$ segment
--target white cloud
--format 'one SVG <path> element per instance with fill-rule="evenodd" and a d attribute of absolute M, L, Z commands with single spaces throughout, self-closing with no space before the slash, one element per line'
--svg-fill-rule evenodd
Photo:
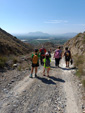
<path fill-rule="evenodd" d="M 46 23 L 51 23 L 55 24 L 62 23 L 67 23 L 69 21 L 65 20 L 50 20 L 48 21 L 43 22 Z"/>

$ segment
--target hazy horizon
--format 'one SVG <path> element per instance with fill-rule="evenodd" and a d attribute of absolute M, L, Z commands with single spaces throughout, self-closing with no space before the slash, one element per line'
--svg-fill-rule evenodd
<path fill-rule="evenodd" d="M 34 32 L 22 33 L 12 33 L 14 36 L 14 34 L 17 35 L 29 35 L 31 33 L 39 33 L 37 32 L 45 33 L 49 35 L 57 35 L 70 34 L 77 34 L 81 32 L 72 32 L 59 33 L 53 33 L 55 34 L 44 32 L 40 31 L 36 31 Z M 82 32 L 81 33 L 85 32 L 84 31 Z"/>

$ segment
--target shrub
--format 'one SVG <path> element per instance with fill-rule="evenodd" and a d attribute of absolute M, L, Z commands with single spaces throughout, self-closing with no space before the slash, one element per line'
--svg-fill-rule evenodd
<path fill-rule="evenodd" d="M 22 71 L 20 70 L 22 69 L 20 65 L 18 68 L 18 71 Z"/>
<path fill-rule="evenodd" d="M 84 37 L 83 44 L 85 44 L 85 36 L 84 35 L 83 39 Z"/>
<path fill-rule="evenodd" d="M 79 67 L 79 65 L 83 64 L 84 59 L 83 56 L 77 56 L 75 59 L 75 66 Z"/>
<path fill-rule="evenodd" d="M 81 74 L 79 70 L 77 70 L 76 73 L 76 74 L 80 79 Z"/>
<path fill-rule="evenodd" d="M 13 60 L 14 65 L 15 64 L 19 61 L 15 58 Z"/>
<path fill-rule="evenodd" d="M 7 60 L 6 57 L 0 57 L 0 68 L 4 68 Z"/>
<path fill-rule="evenodd" d="M 85 88 L 85 80 L 82 80 L 82 83 Z"/>
<path fill-rule="evenodd" d="M 79 35 L 78 33 L 76 37 L 80 37 L 82 33 L 79 33 Z"/>
<path fill-rule="evenodd" d="M 77 56 L 79 55 L 75 56 L 75 62 L 74 63 L 75 67 L 79 68 L 78 69 L 76 73 L 77 76 L 79 77 L 83 75 L 84 73 L 84 64 L 83 66 L 84 62 L 84 56 Z"/>

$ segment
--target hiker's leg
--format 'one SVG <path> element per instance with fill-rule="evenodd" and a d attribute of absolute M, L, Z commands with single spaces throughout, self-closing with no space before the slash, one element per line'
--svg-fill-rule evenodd
<path fill-rule="evenodd" d="M 47 68 L 47 76 L 49 76 L 49 68 Z"/>
<path fill-rule="evenodd" d="M 58 57 L 57 62 L 57 66 L 59 66 L 59 61 L 60 59 Z"/>
<path fill-rule="evenodd" d="M 42 65 L 44 65 L 43 59 L 44 61 L 45 56 L 42 56 Z"/>
<path fill-rule="evenodd" d="M 31 73 L 29 77 L 32 78 L 32 74 L 33 74 L 34 67 L 31 68 Z"/>
<path fill-rule="evenodd" d="M 56 66 L 60 65 L 59 64 L 59 60 L 60 59 L 56 58 Z"/>
<path fill-rule="evenodd" d="M 32 75 L 33 73 L 34 67 L 32 67 L 31 72 Z"/>
<path fill-rule="evenodd" d="M 66 61 L 66 67 L 69 67 L 69 61 Z"/>
<path fill-rule="evenodd" d="M 57 63 L 56 62 L 57 62 L 55 57 L 55 65 L 55 67 Z"/>
<path fill-rule="evenodd" d="M 37 77 L 37 65 L 35 68 L 35 77 Z"/>
<path fill-rule="evenodd" d="M 59 57 L 59 65 L 60 63 L 61 57 L 60 59 Z"/>
<path fill-rule="evenodd" d="M 40 56 L 40 62 L 42 66 L 42 56 Z"/>
<path fill-rule="evenodd" d="M 69 67 L 69 60 L 67 63 L 67 67 Z"/>
<path fill-rule="evenodd" d="M 45 74 L 45 66 L 43 69 L 43 77 Z"/>
<path fill-rule="evenodd" d="M 37 67 L 35 67 L 35 73 L 37 76 Z"/>
<path fill-rule="evenodd" d="M 67 60 L 66 62 L 66 68 L 67 66 Z"/>

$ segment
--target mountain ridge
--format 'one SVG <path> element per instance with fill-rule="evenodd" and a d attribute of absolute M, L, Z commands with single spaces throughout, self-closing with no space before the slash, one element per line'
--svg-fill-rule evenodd
<path fill-rule="evenodd" d="M 44 37 L 50 38 L 54 37 L 55 38 L 72 38 L 78 34 L 78 33 L 73 32 L 75 33 L 72 32 L 70 33 L 56 34 L 52 34 L 44 33 L 40 31 L 36 31 L 38 32 L 31 32 L 24 34 L 13 34 L 18 37 L 19 37 L 20 40 L 20 37 L 30 38 L 28 37 L 35 38 L 46 38 Z"/>
<path fill-rule="evenodd" d="M 13 54 L 17 55 L 21 54 L 25 54 L 31 51 L 32 49 L 31 45 L 29 44 L 24 43 L 18 39 L 16 38 L 18 37 L 15 37 L 10 34 L 4 30 L 0 28 L 0 55 L 8 55 Z"/>

